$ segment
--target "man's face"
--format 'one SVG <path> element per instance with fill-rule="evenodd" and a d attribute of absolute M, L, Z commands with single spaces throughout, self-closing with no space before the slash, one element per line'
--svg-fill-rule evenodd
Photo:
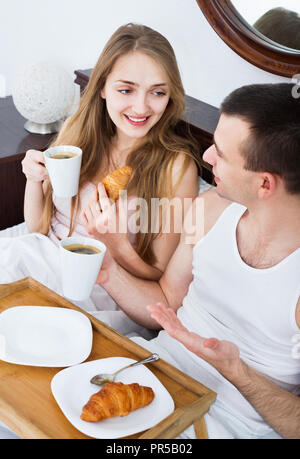
<path fill-rule="evenodd" d="M 243 144 L 247 139 L 250 133 L 250 124 L 236 116 L 230 116 L 222 114 L 214 135 L 214 144 L 204 153 L 203 160 L 213 166 L 213 173 L 215 177 L 216 186 L 216 190 L 219 195 L 226 199 L 246 205 L 249 202 L 257 197 L 255 173 L 244 169 L 244 163 L 245 161 L 241 153 Z"/>

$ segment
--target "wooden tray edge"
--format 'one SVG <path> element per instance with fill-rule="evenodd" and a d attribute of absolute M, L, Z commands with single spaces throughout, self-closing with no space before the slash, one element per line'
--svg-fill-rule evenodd
<path fill-rule="evenodd" d="M 26 418 L 22 417 L 22 415 L 16 411 L 13 407 L 6 403 L 5 401 L 1 400 L 0 403 L 0 410 L 1 420 L 6 426 L 12 430 L 21 438 L 52 439 L 47 434 L 36 426 Z"/>
<path fill-rule="evenodd" d="M 194 425 L 195 434 L 197 438 L 207 439 L 208 437 L 204 418 L 203 416 L 209 411 L 210 407 L 216 400 L 216 395 L 213 393 L 209 393 L 199 398 L 199 399 L 188 405 L 177 409 L 166 418 L 152 428 L 143 433 L 139 438 L 142 439 L 172 439 L 176 438 L 186 429 L 192 424 Z"/>

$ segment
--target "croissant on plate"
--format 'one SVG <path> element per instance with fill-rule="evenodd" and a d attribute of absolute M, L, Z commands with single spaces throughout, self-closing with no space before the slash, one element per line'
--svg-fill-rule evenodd
<path fill-rule="evenodd" d="M 125 188 L 131 176 L 132 172 L 132 168 L 129 166 L 125 166 L 121 168 L 114 171 L 105 177 L 102 181 L 104 185 L 107 192 L 109 198 L 115 200 L 119 199 L 119 191 Z"/>
<path fill-rule="evenodd" d="M 126 416 L 131 412 L 135 410 L 146 406 L 151 403 L 154 397 L 154 393 L 151 387 L 141 386 L 137 383 L 133 383 L 127 385 L 120 382 L 112 382 L 104 385 L 100 391 L 92 395 L 89 400 L 84 406 L 82 410 L 81 419 L 85 421 L 93 422 L 116 416 Z"/>

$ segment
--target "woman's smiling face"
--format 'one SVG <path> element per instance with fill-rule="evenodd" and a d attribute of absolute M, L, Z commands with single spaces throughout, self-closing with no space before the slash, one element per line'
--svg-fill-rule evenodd
<path fill-rule="evenodd" d="M 140 139 L 146 135 L 149 131 L 159 120 L 162 116 L 166 108 L 169 101 L 170 91 L 168 79 L 166 72 L 156 61 L 146 54 L 136 51 L 122 56 L 117 60 L 111 72 L 108 76 L 104 88 L 101 92 L 101 97 L 106 99 L 106 105 L 109 115 L 116 127 L 118 137 L 130 140 Z"/>

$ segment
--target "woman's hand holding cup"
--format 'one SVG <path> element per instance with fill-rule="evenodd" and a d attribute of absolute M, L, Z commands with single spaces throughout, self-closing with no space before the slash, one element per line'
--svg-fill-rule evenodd
<path fill-rule="evenodd" d="M 49 178 L 47 170 L 45 166 L 45 160 L 43 152 L 36 150 L 28 150 L 24 158 L 21 163 L 22 165 L 22 170 L 25 175 L 27 180 L 31 182 L 42 182 Z"/>

